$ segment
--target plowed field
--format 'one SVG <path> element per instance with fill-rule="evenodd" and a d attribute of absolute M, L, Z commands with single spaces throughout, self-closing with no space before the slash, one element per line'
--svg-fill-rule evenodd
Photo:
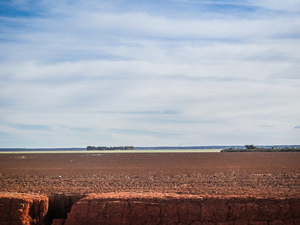
<path fill-rule="evenodd" d="M 226 195 L 272 197 L 300 197 L 300 153 L 285 153 L 281 152 L 273 153 L 158 153 L 154 154 L 148 153 L 100 153 L 70 153 L 26 154 L 0 154 L 0 192 L 37 193 L 43 193 L 48 195 L 58 193 L 76 193 L 80 194 L 91 193 L 120 192 L 151 192 L 208 195 Z"/>

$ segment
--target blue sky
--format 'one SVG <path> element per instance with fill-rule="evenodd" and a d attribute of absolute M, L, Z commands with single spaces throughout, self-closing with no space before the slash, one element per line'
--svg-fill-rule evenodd
<path fill-rule="evenodd" d="M 277 0 L 220 1 L 214 0 L 199 1 L 195 0 L 135 1 L 93 1 L 12 0 L 0 2 L 0 147 L 84 147 L 88 145 L 105 146 L 129 145 L 140 146 L 171 146 L 253 144 L 300 144 L 300 50 L 300 2 L 296 0 L 281 1 Z"/>

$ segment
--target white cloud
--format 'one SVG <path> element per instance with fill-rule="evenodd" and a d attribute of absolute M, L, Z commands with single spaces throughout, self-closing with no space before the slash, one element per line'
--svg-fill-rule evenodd
<path fill-rule="evenodd" d="M 122 11 L 116 2 L 97 5 L 92 10 L 90 4 L 78 1 L 72 6 L 66 2 L 53 4 L 49 1 L 43 1 L 39 7 L 50 6 L 42 16 L 24 17 L 13 18 L 2 16 L 0 49 L 0 80 L 0 132 L 8 137 L 0 139 L 0 144 L 13 147 L 15 140 L 21 140 L 18 145 L 31 145 L 25 139 L 32 140 L 32 145 L 37 146 L 43 143 L 62 147 L 94 145 L 203 145 L 260 143 L 261 144 L 297 144 L 298 138 L 294 128 L 300 118 L 298 101 L 300 81 L 299 71 L 299 26 L 297 13 L 287 14 L 283 13 L 277 14 L 278 1 L 271 7 L 269 1 L 245 2 L 243 4 L 261 6 L 260 10 L 249 13 L 244 18 L 239 14 L 228 15 L 217 10 L 199 13 L 199 17 L 191 16 L 177 16 L 171 13 L 153 13 L 154 10 L 142 10 L 138 7 Z M 50 128 L 48 130 L 20 129 L 31 125 Z M 290 1 L 284 10 L 288 11 L 292 4 L 297 9 L 297 2 Z M 272 11 L 262 14 L 262 8 Z"/>

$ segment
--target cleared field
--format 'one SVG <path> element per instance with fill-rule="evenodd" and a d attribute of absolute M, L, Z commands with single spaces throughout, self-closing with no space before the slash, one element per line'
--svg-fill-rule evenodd
<path fill-rule="evenodd" d="M 116 153 L 105 153 L 97 152 L 71 153 L 65 153 L 55 154 L 51 153 L 19 154 L 0 154 L 0 192 L 39 192 L 47 194 L 60 193 L 94 193 L 117 192 L 147 192 L 178 193 L 208 195 L 246 195 L 294 197 L 300 195 L 300 153 L 178 153 L 132 153 L 128 154 Z"/>

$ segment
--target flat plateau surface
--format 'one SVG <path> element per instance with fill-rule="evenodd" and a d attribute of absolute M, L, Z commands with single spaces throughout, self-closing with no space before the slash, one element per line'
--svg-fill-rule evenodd
<path fill-rule="evenodd" d="M 134 193 L 149 192 L 225 196 L 231 195 L 240 196 L 273 197 L 300 197 L 300 153 L 287 153 L 283 152 L 269 153 L 159 153 L 131 153 L 125 154 L 96 152 L 98 153 L 72 153 L 6 154 L 0 154 L 0 192 L 39 193 L 48 195 L 58 193 L 77 194 L 119 192 L 130 192 Z"/>

